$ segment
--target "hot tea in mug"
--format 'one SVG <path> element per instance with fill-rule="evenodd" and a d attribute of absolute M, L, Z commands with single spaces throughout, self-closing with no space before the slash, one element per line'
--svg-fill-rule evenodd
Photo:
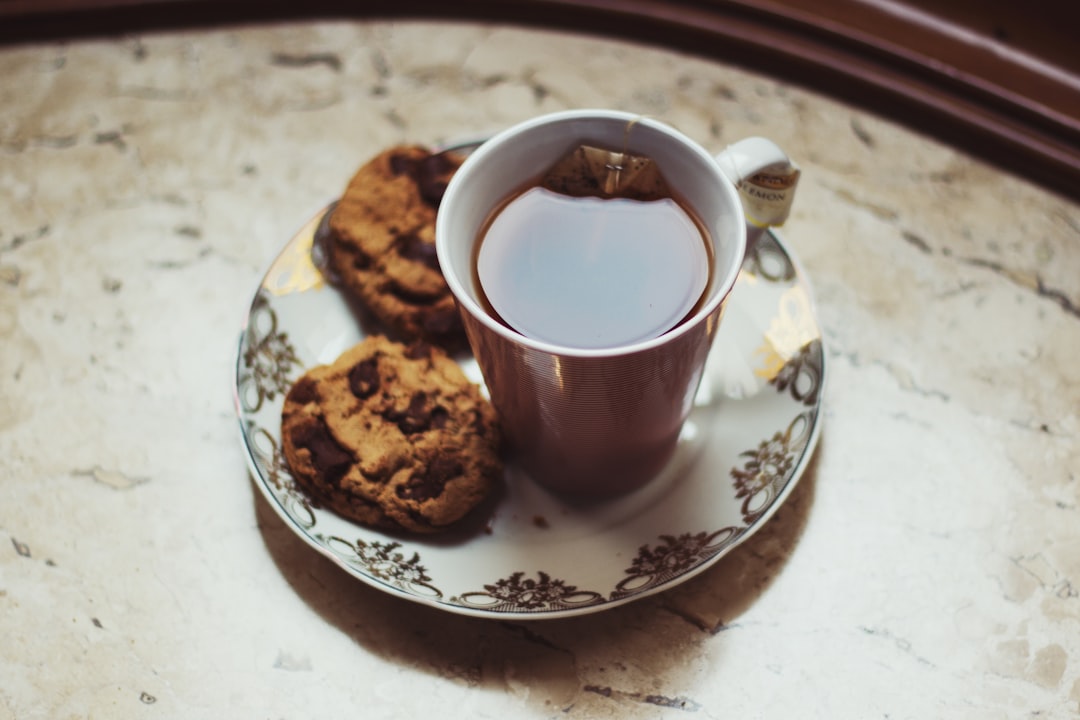
<path fill-rule="evenodd" d="M 474 283 L 490 314 L 525 337 L 565 347 L 590 348 L 618 347 L 658 337 L 691 316 L 705 296 L 712 276 L 712 243 L 701 220 L 671 191 L 653 160 L 599 148 L 581 147 L 499 204 L 480 229 L 475 248 Z M 604 164 L 592 168 L 583 155 L 601 155 Z M 624 179 L 625 169 L 644 166 L 649 170 Z"/>

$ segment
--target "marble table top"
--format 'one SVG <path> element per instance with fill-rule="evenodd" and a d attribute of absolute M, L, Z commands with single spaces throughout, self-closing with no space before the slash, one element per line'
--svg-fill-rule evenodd
<path fill-rule="evenodd" d="M 670 51 L 581 35 L 458 23 L 335 22 L 225 29 L 6 47 L 0 56 L 0 720 L 48 718 L 568 717 L 951 718 L 1076 717 L 1080 704 L 1080 206 L 888 121 L 770 78 Z M 359 163 L 391 143 L 436 143 L 487 133 L 543 112 L 589 105 L 631 110 L 664 119 L 714 150 L 752 133 L 777 139 L 804 169 L 795 209 L 783 232 L 812 282 L 829 363 L 821 439 L 814 460 L 792 495 L 763 529 L 704 573 L 666 592 L 592 615 L 538 623 L 463 617 L 392 597 L 350 577 L 298 540 L 249 479 L 232 400 L 236 340 L 252 294 L 272 258 L 303 223 L 338 194 Z"/>

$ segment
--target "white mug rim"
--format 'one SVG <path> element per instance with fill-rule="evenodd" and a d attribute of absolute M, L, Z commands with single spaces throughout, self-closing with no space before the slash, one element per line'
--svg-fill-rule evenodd
<path fill-rule="evenodd" d="M 594 109 L 576 109 L 549 113 L 531 118 L 498 132 L 482 143 L 468 156 L 448 184 L 437 215 L 435 241 L 437 256 L 444 271 L 444 278 L 456 300 L 472 316 L 489 329 L 510 342 L 547 354 L 565 357 L 596 358 L 625 356 L 663 346 L 691 331 L 717 311 L 734 288 L 742 263 L 737 262 L 726 268 L 723 277 L 716 278 L 711 296 L 690 318 L 658 336 L 634 343 L 602 348 L 582 348 L 555 344 L 531 338 L 501 323 L 490 315 L 469 293 L 456 273 L 445 269 L 450 267 L 445 215 L 441 209 L 453 203 L 466 181 L 473 165 L 480 165 L 482 159 L 495 152 L 517 136 L 539 126 L 559 122 L 592 118 L 617 120 L 642 124 L 673 139 L 704 160 L 717 180 L 717 186 L 726 198 L 732 212 L 732 223 L 738 223 L 740 231 L 736 235 L 735 258 L 743 258 L 746 246 L 745 215 L 735 186 L 724 174 L 715 158 L 694 140 L 669 124 L 644 115 L 616 110 Z"/>

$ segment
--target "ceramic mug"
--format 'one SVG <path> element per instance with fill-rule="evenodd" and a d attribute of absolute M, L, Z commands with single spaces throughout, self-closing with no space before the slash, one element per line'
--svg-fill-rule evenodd
<path fill-rule="evenodd" d="M 436 247 L 441 268 L 461 311 L 466 333 L 516 461 L 536 482 L 561 495 L 590 500 L 616 496 L 639 487 L 658 474 L 671 457 L 693 402 L 725 305 L 739 273 L 747 244 L 747 224 L 735 183 L 765 167 L 789 162 L 783 152 L 771 142 L 757 137 L 736 144 L 715 158 L 685 135 L 664 123 L 637 115 L 607 110 L 574 110 L 537 117 L 503 131 L 481 144 L 465 161 L 448 185 L 437 216 Z M 568 152 L 581 144 L 613 148 L 652 158 L 675 193 L 700 220 L 712 245 L 712 279 L 695 313 L 679 325 L 656 337 L 617 348 L 576 348 L 535 340 L 511 329 L 487 312 L 474 277 L 474 249 L 487 220 L 514 191 L 532 182 Z"/>

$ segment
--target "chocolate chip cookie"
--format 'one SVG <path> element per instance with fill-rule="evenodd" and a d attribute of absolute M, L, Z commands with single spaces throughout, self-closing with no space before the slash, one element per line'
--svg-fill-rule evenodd
<path fill-rule="evenodd" d="M 452 349 L 465 347 L 464 333 L 456 305 L 439 267 L 434 242 L 436 212 L 450 178 L 464 159 L 452 153 L 432 153 L 423 147 L 402 145 L 385 150 L 367 163 L 354 175 L 329 219 L 328 264 L 343 290 L 373 314 L 389 333 L 406 342 L 418 338 Z"/>
<path fill-rule="evenodd" d="M 285 399 L 282 415 L 282 439 L 285 456 L 295 480 L 317 500 L 344 517 L 375 527 L 430 533 L 449 527 L 478 505 L 500 482 L 502 466 L 499 454 L 500 437 L 494 410 L 451 358 L 438 348 L 420 341 L 407 346 L 380 336 L 371 336 L 342 354 L 334 363 L 309 370 L 292 386 Z"/>

